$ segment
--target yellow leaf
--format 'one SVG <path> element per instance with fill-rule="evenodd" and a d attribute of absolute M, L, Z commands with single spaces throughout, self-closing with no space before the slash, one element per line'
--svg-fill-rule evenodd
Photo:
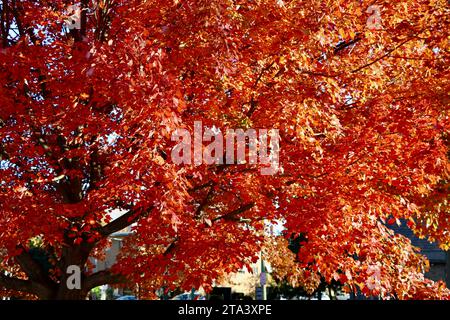
<path fill-rule="evenodd" d="M 354 39 L 355 38 L 355 34 L 353 30 L 352 31 L 351 29 L 350 34 L 351 39 Z"/>

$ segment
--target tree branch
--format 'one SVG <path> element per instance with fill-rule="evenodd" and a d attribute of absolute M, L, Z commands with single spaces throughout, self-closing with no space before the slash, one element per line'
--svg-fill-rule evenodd
<path fill-rule="evenodd" d="M 335 46 L 334 50 L 334 54 L 336 54 L 343 50 L 344 49 L 354 44 L 355 44 L 361 40 L 363 39 L 360 36 L 359 38 L 359 34 L 356 34 L 356 37 L 353 39 L 347 42 L 347 41 L 342 42 Z"/>
<path fill-rule="evenodd" d="M 212 221 L 217 221 L 221 219 L 229 219 L 246 211 L 249 210 L 254 207 L 255 204 L 253 203 L 249 203 L 235 210 L 220 216 L 213 219 Z"/>
<path fill-rule="evenodd" d="M 43 285 L 33 281 L 29 280 L 25 280 L 14 277 L 9 276 L 1 272 L 0 275 L 0 287 L 10 290 L 29 293 L 37 295 L 40 299 L 46 299 L 50 298 L 50 293 L 52 292 L 48 288 Z"/>
<path fill-rule="evenodd" d="M 51 286 L 51 281 L 50 279 L 39 263 L 35 261 L 25 247 L 19 246 L 22 250 L 21 254 L 15 257 L 16 261 L 17 261 L 21 268 L 26 274 L 31 281 L 35 281 L 47 286 Z"/>
<path fill-rule="evenodd" d="M 359 71 L 372 65 L 388 56 L 393 52 L 405 44 L 415 38 L 413 37 L 414 38 L 410 38 L 403 41 L 399 44 L 393 48 L 389 50 L 383 55 L 369 63 L 366 64 L 350 72 L 355 73 Z"/>
<path fill-rule="evenodd" d="M 119 231 L 132 224 L 136 222 L 141 218 L 149 214 L 153 208 L 153 207 L 146 210 L 138 210 L 143 212 L 138 212 L 135 210 L 131 210 L 104 226 L 99 230 L 100 234 L 106 237 L 113 233 Z"/>
<path fill-rule="evenodd" d="M 32 284 L 30 280 L 25 280 L 9 276 L 4 274 L 5 273 L 0 273 L 0 287 L 11 290 L 31 293 L 32 291 Z"/>
<path fill-rule="evenodd" d="M 211 184 L 208 191 L 206 195 L 199 204 L 199 205 L 194 215 L 196 217 L 200 216 L 203 210 L 206 206 L 211 198 L 213 192 L 213 188 L 214 184 Z"/>
<path fill-rule="evenodd" d="M 177 236 L 170 244 L 166 249 L 163 254 L 165 256 L 169 254 L 173 251 L 175 247 L 177 242 L 179 241 L 179 237 Z"/>
<path fill-rule="evenodd" d="M 117 284 L 124 283 L 127 279 L 123 276 L 118 274 L 114 274 L 110 271 L 108 270 L 104 270 L 92 274 L 87 277 L 83 283 L 83 285 L 82 289 L 84 292 L 88 292 L 93 288 L 103 285 L 108 284 Z"/>

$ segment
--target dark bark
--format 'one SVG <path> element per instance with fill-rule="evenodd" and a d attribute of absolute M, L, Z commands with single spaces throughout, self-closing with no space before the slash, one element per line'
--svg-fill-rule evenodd
<path fill-rule="evenodd" d="M 23 271 L 27 275 L 27 279 L 20 279 L 0 272 L 0 287 L 11 290 L 20 292 L 24 292 L 36 295 L 40 300 L 81 300 L 85 298 L 90 290 L 100 285 L 125 283 L 125 277 L 111 273 L 109 270 L 100 271 L 92 274 L 88 274 L 81 272 L 81 289 L 69 289 L 67 285 L 68 280 L 71 275 L 66 272 L 68 267 L 74 265 L 79 267 L 84 270 L 91 252 L 95 245 L 84 242 L 79 245 L 69 245 L 63 248 L 60 260 L 58 262 L 57 266 L 61 271 L 61 275 L 57 282 L 50 278 L 48 274 L 37 261 L 36 262 L 24 247 L 21 254 L 14 258 Z"/>
<path fill-rule="evenodd" d="M 0 273 L 0 286 L 6 289 L 34 294 L 44 299 L 52 294 L 49 289 L 39 283 L 28 280 L 21 279 Z"/>
<path fill-rule="evenodd" d="M 125 283 L 126 279 L 123 276 L 111 273 L 109 270 L 103 270 L 105 271 L 100 271 L 95 273 L 88 276 L 82 285 L 82 289 L 84 292 L 88 292 L 95 287 L 107 284 L 118 284 Z"/>
<path fill-rule="evenodd" d="M 149 208 L 146 210 L 139 209 L 137 210 L 129 210 L 129 211 L 100 229 L 100 234 L 105 237 L 110 235 L 121 230 L 130 225 L 136 222 L 140 219 L 148 215 L 153 208 Z"/>
<path fill-rule="evenodd" d="M 98 286 L 108 284 L 118 284 L 125 283 L 126 280 L 123 276 L 114 274 L 107 270 L 103 270 L 89 275 L 83 274 L 81 276 L 81 290 L 67 288 L 67 281 L 68 275 L 63 272 L 59 283 L 53 283 L 50 285 L 43 284 L 35 280 L 27 279 L 21 279 L 4 274 L 0 274 L 0 287 L 19 292 L 23 292 L 33 294 L 42 300 L 84 300 L 90 290 Z"/>

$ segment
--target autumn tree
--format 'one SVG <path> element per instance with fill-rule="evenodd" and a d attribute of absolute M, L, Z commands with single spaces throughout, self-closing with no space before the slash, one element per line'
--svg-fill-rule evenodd
<path fill-rule="evenodd" d="M 41 299 L 82 299 L 90 289 L 103 284 L 138 283 L 150 293 L 161 286 L 168 289 L 207 286 L 223 272 L 232 272 L 251 262 L 264 243 L 264 227 L 271 221 L 282 221 L 289 233 L 305 234 L 307 239 L 295 258 L 295 268 L 317 271 L 326 280 L 338 279 L 351 289 L 391 298 L 449 298 L 446 287 L 423 278 L 427 263 L 407 239 L 388 230 L 383 222 L 387 219 L 406 219 L 417 234 L 427 236 L 448 250 L 450 242 L 448 204 L 449 147 L 448 4 L 443 0 L 378 1 L 375 8 L 371 1 L 191 0 L 148 1 L 130 0 L 33 1 L 3 0 L 0 4 L 0 226 L 1 288 L 29 293 Z M 178 165 L 171 160 L 172 134 L 178 128 L 193 130 L 194 121 L 202 121 L 204 128 L 235 129 L 279 129 L 281 140 L 278 171 L 273 175 L 261 175 L 261 164 L 239 163 L 208 165 Z M 110 235 L 128 226 L 134 226 L 115 267 L 94 273 L 88 259 L 102 254 Z M 83 269 L 81 290 L 68 290 L 66 269 L 73 264 Z M 73 24 L 67 22 L 73 13 L 68 6 L 76 4 L 81 18 Z M 111 211 L 121 212 L 122 216 L 112 220 Z"/>

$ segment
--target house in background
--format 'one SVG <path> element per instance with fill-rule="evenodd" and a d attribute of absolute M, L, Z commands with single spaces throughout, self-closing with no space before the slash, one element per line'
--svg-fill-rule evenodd
<path fill-rule="evenodd" d="M 272 266 L 263 257 L 260 251 L 257 261 L 249 265 L 249 270 L 246 266 L 236 272 L 227 274 L 216 281 L 213 291 L 211 295 L 223 296 L 224 300 L 265 300 L 269 299 L 273 289 L 274 281 L 271 275 L 272 271 Z"/>
<path fill-rule="evenodd" d="M 220 283 L 216 283 L 215 289 L 218 295 L 225 295 L 230 297 L 227 300 L 232 298 L 232 295 L 246 296 L 258 300 L 264 299 L 266 286 L 261 286 L 261 270 L 265 276 L 271 273 L 271 267 L 260 260 L 253 264 L 251 272 L 245 269 L 221 279 Z M 435 243 L 431 243 L 426 239 L 420 239 L 414 235 L 412 231 L 407 227 L 405 221 L 401 221 L 401 225 L 391 225 L 388 227 L 397 234 L 405 236 L 411 240 L 412 245 L 421 249 L 421 253 L 425 255 L 430 261 L 430 269 L 425 276 L 430 279 L 436 281 L 443 280 L 450 289 L 450 252 L 446 252 L 440 249 Z M 128 227 L 110 236 L 111 246 L 107 249 L 105 260 L 91 259 L 95 267 L 94 272 L 100 271 L 110 268 L 116 261 L 117 256 L 122 248 L 123 239 L 131 234 L 131 227 Z M 130 293 L 118 288 L 113 289 L 113 296 L 119 296 Z M 107 294 L 108 286 L 102 286 L 101 291 L 101 298 L 106 300 Z M 351 299 L 366 299 L 359 293 L 355 295 L 351 295 Z M 261 289 L 264 293 L 261 297 Z"/>
<path fill-rule="evenodd" d="M 395 224 L 391 226 L 389 226 L 395 233 L 403 235 L 410 239 L 413 246 L 415 246 L 421 249 L 421 253 L 429 259 L 430 263 L 430 270 L 426 273 L 426 277 L 432 280 L 436 281 L 441 280 L 446 282 L 447 287 L 450 287 L 450 252 L 446 252 L 440 249 L 435 243 L 431 243 L 426 239 L 419 239 L 406 225 L 405 221 L 401 221 L 401 225 L 399 226 Z"/>
<path fill-rule="evenodd" d="M 93 272 L 102 271 L 108 269 L 116 263 L 118 255 L 123 245 L 123 240 L 131 234 L 131 230 L 132 226 L 129 226 L 109 236 L 109 239 L 111 243 L 110 247 L 106 249 L 105 255 L 105 259 L 103 260 L 92 258 L 91 259 L 92 264 L 95 266 Z M 125 290 L 122 288 L 113 288 L 107 285 L 105 285 L 100 287 L 100 300 L 112 299 L 112 297 L 116 297 L 125 295 L 133 293 L 129 290 Z M 116 219 L 125 212 L 114 209 L 111 213 L 112 219 Z"/>
<path fill-rule="evenodd" d="M 406 224 L 406 221 L 402 220 L 400 225 L 395 224 L 387 226 L 397 234 L 403 235 L 408 238 L 413 246 L 420 248 L 421 252 L 420 253 L 426 256 L 430 263 L 430 270 L 425 275 L 425 277 L 436 282 L 440 280 L 445 282 L 447 287 L 450 288 L 450 252 L 445 252 L 438 247 L 436 243 L 431 243 L 426 239 L 419 239 Z M 368 299 L 359 292 L 355 294 L 351 294 L 351 300 L 364 300 Z M 371 300 L 378 298 L 370 298 Z"/>

